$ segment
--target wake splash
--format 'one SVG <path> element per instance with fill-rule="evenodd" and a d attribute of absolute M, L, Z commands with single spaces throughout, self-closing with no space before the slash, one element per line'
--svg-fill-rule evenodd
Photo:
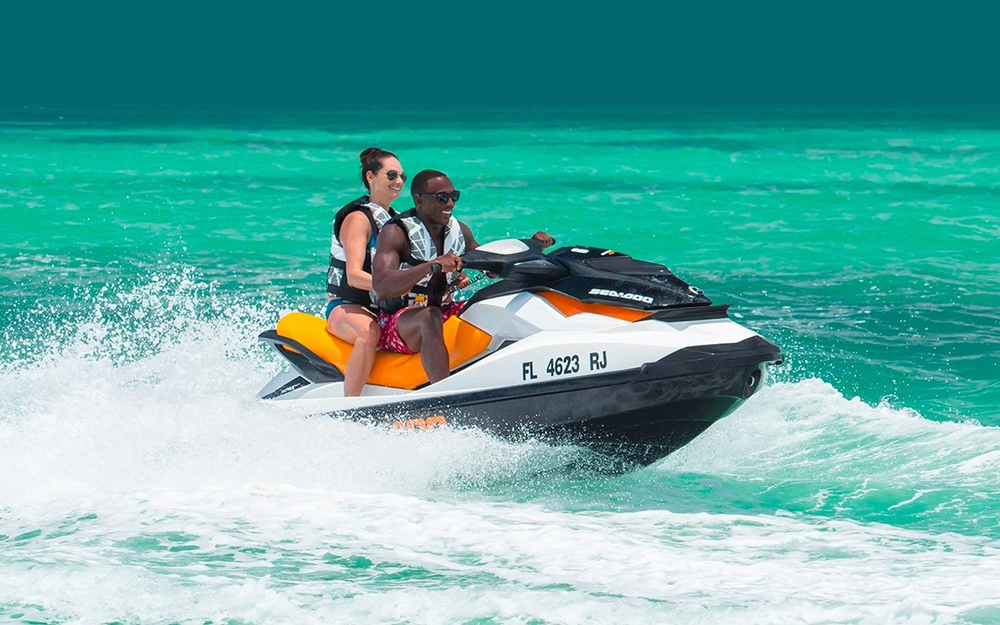
<path fill-rule="evenodd" d="M 416 435 L 322 417 L 303 417 L 282 406 L 255 401 L 255 394 L 283 364 L 269 347 L 257 343 L 256 336 L 289 309 L 312 310 L 315 301 L 257 301 L 217 289 L 188 270 L 168 275 L 154 275 L 140 284 L 118 283 L 81 298 L 78 313 L 63 324 L 54 310 L 27 311 L 11 328 L 39 324 L 30 340 L 23 337 L 12 352 L 29 355 L 0 363 L 0 442 L 10 463 L 23 468 L 0 485 L 0 501 L 10 502 L 132 492 L 146 489 L 271 483 L 362 492 L 403 492 L 425 497 L 466 493 L 517 499 L 543 497 L 562 487 L 558 505 L 586 506 L 594 488 L 576 488 L 593 477 L 568 470 L 585 452 L 577 448 L 500 440 L 477 431 L 452 430 Z M 773 503 L 778 508 L 827 513 L 897 505 L 896 512 L 921 508 L 945 492 L 995 493 L 994 476 L 1000 464 L 1000 429 L 969 423 L 928 421 L 912 410 L 846 398 L 820 379 L 771 383 L 735 413 L 719 422 L 695 441 L 639 475 L 639 494 L 675 487 L 683 474 L 714 475 L 746 483 L 760 481 L 787 499 Z M 624 510 L 649 504 L 644 496 L 623 498 Z M 964 505 L 940 500 L 935 506 Z M 580 497 L 566 497 L 566 492 L 580 490 Z M 912 501 L 895 500 L 905 493 Z"/>
<path fill-rule="evenodd" d="M 161 488 L 229 487 L 251 483 L 287 484 L 305 488 L 426 493 L 440 483 L 507 475 L 525 465 L 541 471 L 581 452 L 530 443 L 511 444 L 475 431 L 444 431 L 422 436 L 321 417 L 304 417 L 283 406 L 256 401 L 256 392 L 283 366 L 279 358 L 255 338 L 261 330 L 272 327 L 283 311 L 312 309 L 289 302 L 256 302 L 223 293 L 185 273 L 156 277 L 137 287 L 124 284 L 104 288 L 83 304 L 84 312 L 62 325 L 54 310 L 32 311 L 14 324 L 17 328 L 41 319 L 41 327 L 16 347 L 32 356 L 0 364 L 0 393 L 7 399 L 0 410 L 0 446 L 11 464 L 22 468 L 0 484 L 0 506 L 79 497 L 109 497 Z"/>
<path fill-rule="evenodd" d="M 87 301 L 86 313 L 18 345 L 24 357 L 0 364 L 0 444 L 8 469 L 0 486 L 0 618 L 69 622 L 398 622 L 420 614 L 420 621 L 687 622 L 987 622 L 1000 616 L 995 594 L 997 531 L 985 524 L 995 518 L 1000 428 L 928 421 L 911 410 L 845 398 L 832 386 L 816 378 L 773 383 L 691 444 L 651 467 L 625 475 L 591 474 L 570 469 L 583 452 L 577 448 L 499 440 L 472 429 L 406 433 L 323 417 L 304 417 L 252 398 L 281 364 L 255 337 L 296 301 L 255 301 L 224 293 L 183 273 L 137 286 L 110 287 Z"/>

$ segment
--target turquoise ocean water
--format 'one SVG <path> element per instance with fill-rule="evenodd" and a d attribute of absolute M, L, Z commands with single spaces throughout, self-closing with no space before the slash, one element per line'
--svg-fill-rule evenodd
<path fill-rule="evenodd" d="M 995 107 L 875 108 L 424 108 L 4 106 L 0 108 L 0 417 L 0 621 L 41 623 L 890 623 L 999 623 L 1000 600 L 1000 116 Z M 473 430 L 411 435 L 330 419 L 294 416 L 252 398 L 281 365 L 255 338 L 287 309 L 320 310 L 332 212 L 361 193 L 356 154 L 371 144 L 395 151 L 410 175 L 425 167 L 444 170 L 464 193 L 456 213 L 483 241 L 547 230 L 563 243 L 605 246 L 666 265 L 786 351 L 766 388 L 687 447 L 650 467 L 620 476 L 581 470 L 582 449 L 498 440 Z"/>

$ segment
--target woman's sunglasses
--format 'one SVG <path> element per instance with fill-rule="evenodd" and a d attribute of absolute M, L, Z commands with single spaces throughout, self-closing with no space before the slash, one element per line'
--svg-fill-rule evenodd
<path fill-rule="evenodd" d="M 407 179 L 407 175 L 403 172 L 398 171 L 394 170 L 386 170 L 386 176 L 389 181 L 394 181 L 399 177 L 405 183 Z"/>
<path fill-rule="evenodd" d="M 442 204 L 446 204 L 449 198 L 457 203 L 460 197 L 460 190 L 454 190 L 451 192 L 435 192 L 437 193 L 426 192 L 417 194 L 425 196 L 429 195 L 433 196 Z"/>

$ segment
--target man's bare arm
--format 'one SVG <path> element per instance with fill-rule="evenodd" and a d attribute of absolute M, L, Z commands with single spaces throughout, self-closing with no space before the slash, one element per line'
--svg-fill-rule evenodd
<path fill-rule="evenodd" d="M 401 296 L 409 292 L 412 287 L 430 271 L 432 263 L 439 263 L 443 271 L 457 271 L 462 263 L 456 254 L 444 254 L 432 260 L 421 263 L 411 268 L 400 269 L 401 256 L 406 253 L 408 242 L 402 229 L 393 225 L 382 229 L 377 238 L 376 254 L 373 263 L 373 287 L 379 299 Z"/>
<path fill-rule="evenodd" d="M 461 228 L 466 242 L 466 251 L 471 251 L 479 247 L 479 244 L 476 240 L 471 230 L 465 223 L 459 222 Z"/>

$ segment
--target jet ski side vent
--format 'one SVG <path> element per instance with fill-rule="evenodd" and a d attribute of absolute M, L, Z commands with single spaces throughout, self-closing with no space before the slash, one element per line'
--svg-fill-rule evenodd
<path fill-rule="evenodd" d="M 728 314 L 729 304 L 713 305 L 709 306 L 699 305 L 666 309 L 655 312 L 645 319 L 653 319 L 662 321 L 675 322 L 728 318 Z"/>

